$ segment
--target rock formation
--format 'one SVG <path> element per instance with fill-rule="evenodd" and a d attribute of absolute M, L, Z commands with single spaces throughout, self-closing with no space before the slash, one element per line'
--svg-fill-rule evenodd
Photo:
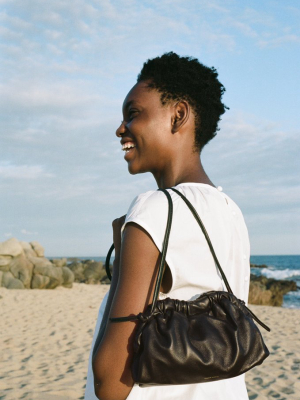
<path fill-rule="evenodd" d="M 277 280 L 263 276 L 256 276 L 251 274 L 250 288 L 249 293 L 249 303 L 252 304 L 262 305 L 281 306 L 283 302 L 283 296 L 287 293 L 291 291 L 296 291 L 297 287 L 296 282 L 287 280 Z"/>
<path fill-rule="evenodd" d="M 94 284 L 101 282 L 102 283 L 109 283 L 106 273 L 105 269 L 102 262 L 98 262 L 91 260 L 86 260 L 82 261 L 76 260 L 71 263 L 68 266 L 74 274 L 75 282 L 79 282 L 83 283 Z"/>
<path fill-rule="evenodd" d="M 28 243 L 12 238 L 4 242 L 0 243 L 0 285 L 9 289 L 22 289 L 26 288 L 51 289 L 60 286 L 71 288 L 74 281 L 74 274 L 66 265 L 66 260 L 57 260 L 57 262 L 52 262 L 44 257 L 44 249 L 39 243 L 35 241 Z"/>
<path fill-rule="evenodd" d="M 264 269 L 262 268 L 267 268 L 269 267 L 265 264 L 254 264 L 250 263 L 250 268 L 259 268 Z"/>

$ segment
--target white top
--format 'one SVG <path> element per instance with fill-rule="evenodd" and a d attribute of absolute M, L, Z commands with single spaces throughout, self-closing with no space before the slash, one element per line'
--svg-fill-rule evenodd
<path fill-rule="evenodd" d="M 247 229 L 240 209 L 227 195 L 222 192 L 222 187 L 217 189 L 207 184 L 195 183 L 183 183 L 174 187 L 184 194 L 193 205 L 199 214 L 212 242 L 215 252 L 233 291 L 237 297 L 247 302 L 249 289 L 250 267 L 250 249 Z M 173 218 L 166 260 L 171 271 L 172 277 L 172 288 L 167 294 L 160 294 L 160 299 L 167 297 L 183 300 L 191 300 L 197 298 L 201 293 L 211 290 L 226 290 L 204 236 L 197 222 L 185 203 L 177 194 L 169 190 L 174 206 Z M 219 381 L 187 385 L 158 386 L 141 388 L 135 384 L 126 400 L 180 400 L 184 399 L 195 400 L 248 400 L 247 392 L 243 375 L 233 378 Z M 144 228 L 152 238 L 157 248 L 161 251 L 167 221 L 168 205 L 167 199 L 164 193 L 160 191 L 149 191 L 136 197 L 130 206 L 122 230 L 128 222 L 135 222 Z M 97 400 L 93 388 L 93 378 L 90 357 L 85 400 Z M 100 310 L 94 336 L 94 342 L 98 333 L 107 297 L 103 300 Z"/>

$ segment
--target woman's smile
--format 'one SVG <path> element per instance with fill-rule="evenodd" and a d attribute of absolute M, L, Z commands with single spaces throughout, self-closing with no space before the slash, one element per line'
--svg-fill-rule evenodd
<path fill-rule="evenodd" d="M 124 159 L 127 161 L 131 158 L 131 156 L 134 152 L 136 148 L 136 143 L 133 141 L 125 140 L 123 139 L 121 140 L 122 150 L 125 151 Z"/>
<path fill-rule="evenodd" d="M 132 157 L 134 153 L 136 150 L 136 148 L 134 147 L 130 147 L 132 148 L 125 149 L 125 153 L 124 158 L 126 161 L 129 161 Z"/>

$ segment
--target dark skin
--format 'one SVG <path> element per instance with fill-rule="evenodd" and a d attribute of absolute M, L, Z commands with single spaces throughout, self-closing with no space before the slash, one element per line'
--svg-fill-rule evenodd
<path fill-rule="evenodd" d="M 135 223 L 128 223 L 121 238 L 121 227 L 124 222 L 125 216 L 113 221 L 113 235 L 115 247 L 115 260 L 113 268 L 113 277 L 105 312 L 94 349 L 93 366 L 95 385 L 95 395 L 102 400 L 125 400 L 132 388 L 134 383 L 131 374 L 132 348 L 133 340 L 137 323 L 132 321 L 120 323 L 112 323 L 108 321 L 108 317 L 115 317 L 126 316 L 140 313 L 152 302 L 155 280 L 157 275 L 160 258 L 160 253 L 148 233 Z M 200 158 L 200 151 L 195 149 L 194 142 L 194 132 L 195 128 L 194 113 L 188 102 L 184 101 L 162 105 L 159 92 L 154 89 L 149 89 L 146 82 L 140 82 L 133 87 L 125 98 L 123 105 L 123 121 L 115 133 L 122 141 L 136 146 L 125 154 L 129 172 L 133 174 L 151 172 L 156 180 L 158 188 L 167 188 L 186 182 L 194 182 L 203 183 L 214 186 L 203 169 Z M 167 266 L 164 276 L 161 291 L 168 292 L 172 284 L 171 272 Z"/>

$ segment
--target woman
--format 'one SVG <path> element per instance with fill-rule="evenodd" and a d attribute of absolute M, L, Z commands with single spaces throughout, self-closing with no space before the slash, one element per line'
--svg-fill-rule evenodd
<path fill-rule="evenodd" d="M 208 232 L 222 267 L 236 296 L 247 302 L 249 285 L 249 243 L 247 230 L 240 209 L 221 189 L 214 186 L 202 167 L 200 153 L 206 143 L 216 135 L 217 125 L 226 108 L 221 101 L 224 88 L 217 78 L 216 69 L 204 66 L 195 59 L 180 56 L 171 52 L 146 62 L 135 85 L 126 96 L 123 106 L 123 121 L 115 133 L 120 139 L 130 174 L 152 172 L 159 188 L 175 187 L 189 199 L 199 213 Z M 113 221 L 113 236 L 115 247 L 115 259 L 113 267 L 113 277 L 109 294 L 101 306 L 95 336 L 93 354 L 93 365 L 94 383 L 91 378 L 91 365 L 89 371 L 85 399 L 118 400 L 162 400 L 167 399 L 202 400 L 243 400 L 248 398 L 243 376 L 225 380 L 201 384 L 147 387 L 142 388 L 134 384 L 131 374 L 132 346 L 137 322 L 110 323 L 107 318 L 139 314 L 151 303 L 167 218 L 168 205 L 165 195 L 159 191 L 149 191 L 138 196 L 132 203 L 126 216 Z M 160 298 L 168 297 L 186 300 L 194 299 L 204 292 L 211 290 L 225 290 L 204 237 L 195 219 L 180 197 L 170 190 L 174 206 L 174 213 L 167 257 L 167 263 L 161 288 Z"/>

